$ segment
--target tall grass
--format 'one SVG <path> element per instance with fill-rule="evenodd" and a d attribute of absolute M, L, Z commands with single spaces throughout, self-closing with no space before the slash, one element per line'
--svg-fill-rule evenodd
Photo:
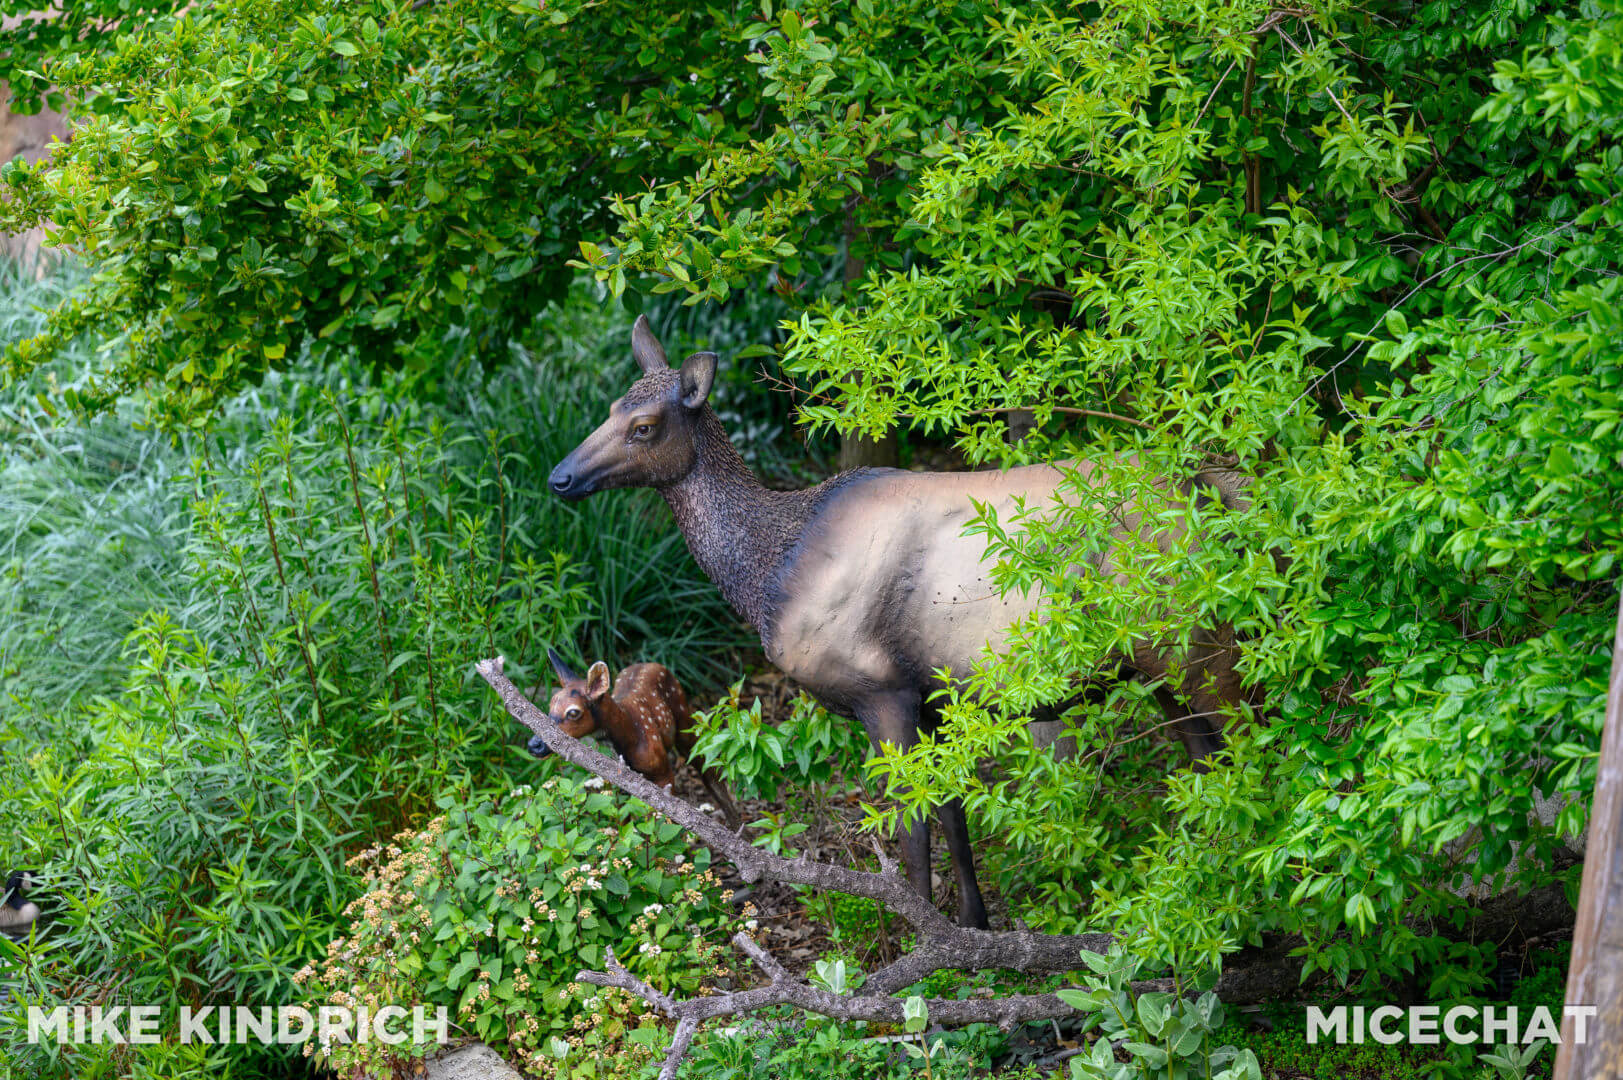
<path fill-rule="evenodd" d="M 30 384 L 0 390 L 0 702 L 34 696 L 57 705 L 117 684 L 122 667 L 120 646 L 139 615 L 146 610 L 184 607 L 191 587 L 179 570 L 186 514 L 177 474 L 185 462 L 160 434 L 138 430 L 126 416 L 84 424 L 58 425 L 37 406 Z M 41 308 L 55 305 L 80 277 L 71 267 L 38 282 L 0 260 L 0 342 L 8 343 L 37 332 L 45 322 Z M 82 342 L 39 381 L 66 378 L 75 365 L 87 365 L 93 348 Z"/>
<path fill-rule="evenodd" d="M 299 433 L 334 421 L 320 393 L 324 390 L 404 427 L 443 424 L 448 455 L 439 474 L 446 491 L 431 496 L 488 502 L 495 514 L 510 513 L 511 543 L 530 552 L 568 552 L 593 600 L 579 642 L 558 642 L 561 650 L 618 662 L 657 659 L 703 687 L 719 688 L 729 682 L 749 636 L 694 564 L 662 504 L 647 492 L 614 493 L 572 508 L 544 491 L 545 473 L 597 423 L 631 378 L 628 325 L 584 303 L 548 314 L 531 349 L 515 345 L 513 362 L 483 380 L 472 379 L 429 405 L 417 405 L 356 379 L 305 370 L 249 393 L 204 437 L 180 441 L 140 425 L 138 409 L 83 424 L 58 422 L 39 409 L 29 386 L 0 390 L 0 694 L 59 704 L 118 684 L 122 643 L 142 612 L 167 609 L 211 639 L 210 620 L 185 615 L 218 599 L 189 575 L 183 553 L 192 524 L 192 459 L 201 453 L 218 469 L 240 469 L 278 422 Z M 0 345 L 35 332 L 47 308 L 76 283 L 73 268 L 38 282 L 0 265 Z M 66 380 L 94 349 L 87 343 L 46 376 Z M 499 440 L 503 471 L 499 495 L 491 434 Z"/>
<path fill-rule="evenodd" d="M 533 769 L 516 730 L 471 673 L 472 660 L 499 651 L 517 674 L 543 679 L 545 646 L 612 660 L 662 659 L 695 685 L 732 678 L 747 635 L 691 561 L 662 504 L 648 493 L 621 493 L 569 507 L 544 490 L 549 467 L 597 423 L 633 373 L 621 329 L 590 306 L 550 313 L 531 345 L 477 384 L 410 398 L 344 369 L 303 367 L 248 394 L 208 432 L 171 439 L 137 426 L 138 412 L 88 424 L 50 424 L 26 386 L 7 386 L 0 405 L 0 864 L 41 867 L 60 900 L 56 931 L 48 948 L 19 950 L 0 941 L 0 973 L 17 991 L 0 1018 L 0 1076 L 266 1076 L 294 1067 L 271 1051 L 25 1047 L 15 1026 L 25 1004 L 294 1000 L 289 974 L 320 953 L 358 889 L 343 857 L 481 789 L 510 785 Z M 18 335 L 57 282 L 14 282 L 0 306 L 0 326 Z"/>

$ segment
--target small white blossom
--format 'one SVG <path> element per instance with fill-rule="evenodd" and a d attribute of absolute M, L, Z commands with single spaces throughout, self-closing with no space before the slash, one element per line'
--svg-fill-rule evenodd
<path fill-rule="evenodd" d="M 601 789 L 604 785 L 604 780 L 600 777 L 595 775 L 584 781 L 584 786 L 589 789 Z"/>

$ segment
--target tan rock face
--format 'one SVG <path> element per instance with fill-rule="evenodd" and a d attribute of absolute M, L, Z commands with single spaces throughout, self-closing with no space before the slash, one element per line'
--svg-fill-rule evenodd
<path fill-rule="evenodd" d="M 67 140 L 68 126 L 65 114 L 45 109 L 34 115 L 13 114 L 9 108 L 10 90 L 0 82 L 0 162 L 7 162 L 18 156 L 34 163 L 49 155 L 53 143 Z M 44 230 L 38 228 L 19 234 L 0 234 L 0 255 L 17 261 L 38 274 L 48 267 L 56 253 L 42 248 Z"/>

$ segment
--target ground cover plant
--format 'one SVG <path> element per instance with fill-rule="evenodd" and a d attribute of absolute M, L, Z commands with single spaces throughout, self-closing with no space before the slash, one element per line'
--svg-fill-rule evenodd
<path fill-rule="evenodd" d="M 689 992 L 727 972 L 726 928 L 734 920 L 702 849 L 690 858 L 680 827 L 644 816 L 637 805 L 593 778 L 562 774 L 550 766 L 530 785 L 484 799 L 443 798 L 442 811 L 417 833 L 398 835 L 387 848 L 364 851 L 354 861 L 367 864 L 368 893 L 351 903 L 349 930 L 327 944 L 326 960 L 295 975 L 315 1005 L 443 1005 L 456 1015 L 464 1030 L 502 1048 L 537 1077 L 638 1076 L 663 1037 L 656 1016 L 630 995 L 582 986 L 572 979 L 581 966 L 601 963 L 607 949 L 619 950 L 629 968 L 669 992 Z M 437 1048 L 433 1043 L 404 1050 L 373 1044 L 310 1046 L 335 1071 L 363 1067 L 382 1072 Z"/>
<path fill-rule="evenodd" d="M 545 472 L 625 383 L 625 328 L 640 309 L 725 348 L 722 404 L 779 479 L 808 473 L 750 365 L 763 360 L 814 435 L 898 432 L 974 466 L 1091 458 L 1103 492 L 980 526 L 1004 589 L 1045 586 L 1055 602 L 948 697 L 943 737 L 878 756 L 869 774 L 909 793 L 871 809 L 875 830 L 961 797 L 1009 917 L 1050 932 L 1111 931 L 1145 970 L 1200 982 L 1262 943 L 1293 953 L 1307 975 L 1370 995 L 1407 984 L 1432 1001 L 1482 993 L 1498 946 L 1469 930 L 1479 893 L 1577 887 L 1571 846 L 1587 817 L 1623 545 L 1621 15 L 1612 0 L 1382 0 L 1372 5 L 1203 0 L 1190 4 L 780 3 L 217 0 L 171 22 L 167 4 L 135 4 L 121 34 L 37 39 L 24 56 L 79 105 L 79 128 L 52 165 L 8 165 L 2 216 L 12 228 L 45 222 L 91 269 L 5 352 L 7 392 L 0 676 L 9 695 L 3 777 L 18 857 L 52 864 L 73 897 L 104 880 L 138 910 L 87 968 L 95 922 L 76 912 L 76 978 L 98 987 L 102 962 L 180 994 L 230 977 L 274 985 L 318 947 L 359 885 L 340 865 L 288 868 L 290 826 L 340 848 L 411 823 L 512 765 L 501 718 L 467 681 L 469 660 L 504 652 L 518 675 L 543 634 L 573 633 L 584 652 L 700 665 L 718 687 L 743 676 L 732 621 L 690 569 L 656 501 L 619 494 L 570 512 L 539 492 Z M 1185 772 L 1141 683 L 1064 704 L 1123 649 L 1196 621 L 1232 624 L 1257 708 L 1230 725 L 1230 752 L 1210 773 Z M 1110 505 L 1205 466 L 1250 477 L 1245 498 L 1166 520 L 1206 537 L 1199 551 L 1126 545 L 1119 575 L 1075 573 L 1111 532 Z M 814 780 L 785 740 L 724 709 L 713 732 L 764 785 Z M 219 813 L 130 838 L 146 791 L 195 792 Z M 1034 707 L 1061 707 L 1079 752 L 1058 758 L 1024 727 Z M 536 313 L 572 294 L 568 321 L 523 353 Z M 269 790 L 294 815 L 254 833 Z M 177 449 L 118 420 L 187 433 Z M 159 888 L 130 868 L 179 866 Z M 1530 815 L 1536 796 L 1556 799 L 1553 823 Z M 761 830 L 789 851 L 792 821 Z M 258 903 L 283 910 L 257 938 Z M 387 369 L 390 395 L 358 389 Z"/>

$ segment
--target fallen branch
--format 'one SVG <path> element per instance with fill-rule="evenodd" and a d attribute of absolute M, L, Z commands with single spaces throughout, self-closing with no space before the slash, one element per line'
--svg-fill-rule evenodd
<path fill-rule="evenodd" d="M 936 971 L 1001 969 L 1030 973 L 1077 970 L 1081 951 L 1106 952 L 1112 940 L 1105 934 L 1054 935 L 1022 930 L 997 932 L 958 927 L 915 891 L 882 851 L 879 872 L 861 871 L 799 857 L 791 859 L 765 851 L 622 764 L 560 731 L 503 673 L 503 659 L 480 661 L 476 670 L 501 697 L 508 713 L 545 740 L 558 756 L 597 775 L 682 826 L 735 865 L 746 882 L 769 881 L 827 889 L 874 900 L 910 923 L 919 943 L 914 950 L 868 976 L 857 994 L 838 995 L 791 975 L 746 934 L 735 935 L 733 943 L 759 965 L 770 981 L 762 987 L 679 1001 L 634 977 L 610 953 L 603 972 L 582 971 L 575 978 L 591 985 L 621 988 L 649 1002 L 678 1025 L 659 1080 L 672 1080 L 701 1021 L 787 1004 L 837 1019 L 902 1023 L 903 1000 L 890 996 Z M 964 1000 L 929 1000 L 931 1020 L 951 1026 L 985 1022 L 1008 1028 L 1021 1022 L 1067 1016 L 1074 1011 L 1051 993 Z"/>

